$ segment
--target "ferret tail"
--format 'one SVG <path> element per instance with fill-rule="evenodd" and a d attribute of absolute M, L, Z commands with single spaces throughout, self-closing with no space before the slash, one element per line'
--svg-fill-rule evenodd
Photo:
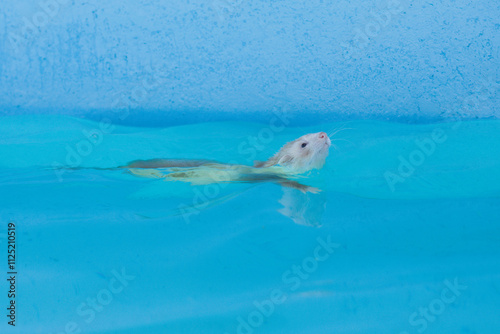
<path fill-rule="evenodd" d="M 254 161 L 254 167 L 257 168 L 261 168 L 266 166 L 266 161 L 261 161 L 258 160 Z"/>

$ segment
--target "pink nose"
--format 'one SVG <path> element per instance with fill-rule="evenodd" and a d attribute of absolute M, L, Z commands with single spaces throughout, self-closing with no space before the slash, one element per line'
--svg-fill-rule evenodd
<path fill-rule="evenodd" d="M 326 138 L 327 136 L 328 135 L 324 132 L 320 132 L 319 134 L 319 138 L 322 139 Z"/>

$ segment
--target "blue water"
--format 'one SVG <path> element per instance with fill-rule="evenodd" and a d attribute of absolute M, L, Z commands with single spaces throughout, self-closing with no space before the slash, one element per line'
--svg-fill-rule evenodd
<path fill-rule="evenodd" d="M 101 131 L 97 122 L 59 116 L 21 116 L 0 118 L 0 193 L 1 247 L 5 250 L 7 222 L 17 223 L 17 327 L 1 326 L 4 333 L 370 333 L 497 333 L 500 325 L 500 120 L 489 120 L 417 125 L 369 121 L 338 122 L 305 127 L 271 128 L 269 123 L 206 123 L 160 128 L 110 126 Z M 136 159 L 165 158 L 208 159 L 245 164 L 266 159 L 288 141 L 310 132 L 336 132 L 324 169 L 307 174 L 300 182 L 322 189 L 319 194 L 305 193 L 270 183 L 248 184 L 197 185 L 137 177 L 122 170 L 96 170 L 120 166 Z M 7 299 L 2 291 L 2 308 L 6 314 Z M 7 292 L 7 283 L 3 278 L 0 289 Z M 78 167 L 71 171 L 60 166 Z"/>

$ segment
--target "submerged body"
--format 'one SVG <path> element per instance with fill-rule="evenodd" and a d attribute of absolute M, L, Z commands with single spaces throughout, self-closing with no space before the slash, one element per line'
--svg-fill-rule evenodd
<path fill-rule="evenodd" d="M 321 169 L 325 162 L 331 142 L 326 133 L 321 132 L 305 135 L 284 145 L 278 152 L 265 162 L 256 162 L 254 167 L 243 165 L 225 164 L 209 160 L 156 159 L 134 161 L 123 167 L 129 169 L 132 174 L 143 177 L 160 178 L 170 181 L 178 181 L 189 182 L 195 185 L 225 182 L 273 182 L 303 191 L 318 192 L 318 189 L 301 184 L 290 179 L 299 178 L 301 174 L 314 169 Z"/>

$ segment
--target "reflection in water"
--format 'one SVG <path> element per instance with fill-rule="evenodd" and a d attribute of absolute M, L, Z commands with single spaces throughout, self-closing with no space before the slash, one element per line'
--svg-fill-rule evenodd
<path fill-rule="evenodd" d="M 172 200 L 172 193 L 184 193 L 185 200 L 180 202 L 173 211 L 173 215 L 183 217 L 187 224 L 191 218 L 211 207 L 222 204 L 238 196 L 262 182 L 273 182 L 281 185 L 283 194 L 278 201 L 283 207 L 276 211 L 291 219 L 295 223 L 300 225 L 318 227 L 322 226 L 322 220 L 326 207 L 326 192 L 316 188 L 305 185 L 295 181 L 273 175 L 265 174 L 261 175 L 251 175 L 245 180 L 250 183 L 256 182 L 252 187 L 238 188 L 227 188 L 229 183 L 235 184 L 240 182 L 213 182 L 212 178 L 205 183 L 198 180 L 203 178 L 193 178 L 197 183 L 193 182 L 181 191 L 178 183 L 174 189 L 167 182 L 149 183 L 133 194 L 133 198 L 151 198 L 168 196 Z M 131 174 L 142 177 L 155 178 L 165 180 L 170 174 L 163 169 L 138 168 L 129 170 Z"/>
<path fill-rule="evenodd" d="M 308 192 L 304 193 L 299 190 L 291 188 L 283 187 L 283 196 L 278 202 L 284 206 L 278 212 L 292 219 L 297 224 L 309 226 L 320 227 L 322 224 L 322 219 L 326 206 L 326 196 L 325 192 L 314 193 Z"/>

